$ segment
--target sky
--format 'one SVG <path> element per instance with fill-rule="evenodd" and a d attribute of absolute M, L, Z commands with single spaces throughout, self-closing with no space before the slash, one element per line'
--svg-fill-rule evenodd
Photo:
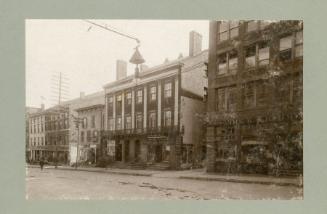
<path fill-rule="evenodd" d="M 63 83 L 67 95 L 63 95 L 66 100 L 79 97 L 81 91 L 87 94 L 93 93 L 102 90 L 104 85 L 115 80 L 116 76 L 116 59 L 124 60 L 128 62 L 131 57 L 136 46 L 135 41 L 105 30 L 95 26 L 90 27 L 91 25 L 81 20 L 36 20 L 34 19 L 25 21 L 26 61 L 26 106 L 31 106 L 38 107 L 44 102 L 46 109 L 58 102 L 57 89 L 59 71 L 64 76 Z M 208 49 L 209 21 L 201 20 L 91 20 L 97 23 L 108 26 L 138 38 L 141 42 L 140 51 L 148 66 L 155 66 L 163 63 L 165 59 L 172 60 L 176 59 L 181 52 L 184 56 L 188 56 L 189 36 L 189 32 L 193 30 L 199 32 L 202 36 L 202 49 Z M 128 75 L 134 72 L 135 65 L 128 63 Z"/>

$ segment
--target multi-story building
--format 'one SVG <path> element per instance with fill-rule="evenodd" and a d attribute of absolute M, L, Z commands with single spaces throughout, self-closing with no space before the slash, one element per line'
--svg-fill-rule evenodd
<path fill-rule="evenodd" d="M 100 135 L 103 128 L 104 120 L 103 116 L 103 112 L 104 104 L 98 104 L 89 106 L 79 108 L 75 110 L 78 114 L 78 118 L 82 121 L 81 125 L 78 130 L 79 132 L 79 161 L 82 162 L 92 163 L 96 163 L 98 158 L 100 154 L 100 141 L 101 137 Z"/>
<path fill-rule="evenodd" d="M 25 156 L 26 162 L 29 162 L 30 160 L 31 155 L 30 152 L 30 148 L 29 144 L 30 138 L 30 121 L 29 119 L 31 114 L 33 114 L 42 110 L 42 107 L 44 108 L 43 104 L 41 107 L 41 108 L 33 107 L 26 107 L 25 110 L 25 150 L 26 158 Z"/>
<path fill-rule="evenodd" d="M 69 116 L 68 107 L 56 106 L 46 110 L 45 115 L 45 151 L 43 152 L 45 159 L 51 162 L 68 163 L 69 157 L 69 126 L 70 128 L 69 120 Z"/>
<path fill-rule="evenodd" d="M 69 131 L 69 156 L 70 164 L 75 164 L 78 157 L 78 162 L 89 162 L 93 163 L 95 160 L 90 160 L 98 154 L 99 146 L 98 142 L 101 136 L 93 137 L 96 132 L 96 135 L 100 134 L 103 127 L 104 116 L 101 109 L 104 105 L 104 91 L 100 91 L 98 92 L 86 95 L 82 91 L 79 98 L 73 99 L 62 104 L 69 109 L 69 116 L 70 114 L 69 123 L 70 124 Z M 95 122 L 95 128 L 92 127 L 92 122 Z M 77 127 L 76 120 L 80 121 Z M 88 118 L 84 120 L 84 124 L 81 120 L 84 118 Z M 92 133 L 87 137 L 88 131 Z M 93 121 L 93 115 L 96 119 Z M 77 158 L 77 149 L 79 154 Z M 101 110 L 101 116 L 99 115 Z"/>
<path fill-rule="evenodd" d="M 29 160 L 33 162 L 34 161 L 38 161 L 41 156 L 50 162 L 55 161 L 63 163 L 66 163 L 68 159 L 68 129 L 69 125 L 68 116 L 68 111 L 63 111 L 63 108 L 59 111 L 55 108 L 45 110 L 41 110 L 35 113 L 29 114 L 29 154 Z"/>
<path fill-rule="evenodd" d="M 186 57 L 180 57 L 176 60 L 152 67 L 130 76 L 122 76 L 121 73 L 126 73 L 125 71 L 117 70 L 117 81 L 108 84 L 104 86 L 105 94 L 105 128 L 103 134 L 102 144 L 106 154 L 110 156 L 116 161 L 126 163 L 140 163 L 149 165 L 159 163 L 166 168 L 179 168 L 182 162 L 192 163 L 201 158 L 202 145 L 201 132 L 201 119 L 200 115 L 204 110 L 203 95 L 204 97 L 204 89 L 207 85 L 205 74 L 205 62 L 207 62 L 208 52 L 201 50 L 201 35 L 195 32 L 190 32 L 190 38 L 197 41 L 190 41 L 190 54 Z"/>
<path fill-rule="evenodd" d="M 207 171 L 265 173 L 302 172 L 302 87 L 303 65 L 303 26 L 301 21 L 281 21 L 277 22 L 257 21 L 211 21 L 210 26 L 209 57 L 208 72 L 208 100 L 206 124 L 207 157 L 208 161 Z"/>

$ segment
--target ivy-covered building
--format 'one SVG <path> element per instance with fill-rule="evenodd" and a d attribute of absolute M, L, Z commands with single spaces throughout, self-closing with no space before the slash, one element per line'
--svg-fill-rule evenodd
<path fill-rule="evenodd" d="M 278 174 L 297 174 L 302 173 L 302 139 L 303 131 L 302 124 L 303 100 L 302 96 L 303 64 L 303 23 L 299 21 L 280 21 L 276 22 L 260 21 L 210 21 L 210 29 L 208 75 L 208 90 L 207 113 L 205 120 L 205 130 L 207 149 L 207 172 Z"/>

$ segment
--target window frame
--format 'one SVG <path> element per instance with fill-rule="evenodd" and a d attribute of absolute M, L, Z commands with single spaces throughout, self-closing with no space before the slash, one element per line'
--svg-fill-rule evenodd
<path fill-rule="evenodd" d="M 136 103 L 138 104 L 142 104 L 143 102 L 143 90 L 142 89 L 138 89 L 137 91 L 137 95 L 136 98 L 137 96 Z"/>
<path fill-rule="evenodd" d="M 150 101 L 153 102 L 157 100 L 157 86 L 153 85 L 151 86 L 150 87 Z M 155 91 L 152 90 L 153 88 L 154 90 Z"/>
<path fill-rule="evenodd" d="M 164 126 L 167 127 L 171 127 L 172 125 L 172 111 L 169 109 L 168 109 L 164 111 Z M 169 112 L 169 117 L 166 116 L 168 116 L 167 112 L 168 114 Z M 170 122 L 168 125 L 168 121 Z"/>
<path fill-rule="evenodd" d="M 238 37 L 239 35 L 240 21 L 221 21 L 219 22 L 218 33 L 218 41 L 221 42 L 225 41 Z M 226 24 L 226 25 L 225 29 L 221 29 L 222 25 L 223 27 L 222 23 Z M 237 34 L 232 36 L 232 32 L 237 32 Z M 234 23 L 234 22 L 238 24 L 236 25 L 232 25 L 232 22 Z M 224 38 L 221 36 L 224 35 Z"/>
<path fill-rule="evenodd" d="M 172 82 L 170 81 L 168 81 L 164 83 L 164 97 L 165 99 L 173 97 L 172 96 Z M 169 86 L 171 87 L 166 87 Z"/>

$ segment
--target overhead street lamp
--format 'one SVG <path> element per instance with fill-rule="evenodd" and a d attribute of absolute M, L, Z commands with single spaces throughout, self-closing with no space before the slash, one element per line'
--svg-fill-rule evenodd
<path fill-rule="evenodd" d="M 138 65 L 139 65 L 145 62 L 144 58 L 143 58 L 138 49 L 140 47 L 141 41 L 137 38 L 134 36 L 128 35 L 130 34 L 123 33 L 106 25 L 102 25 L 89 20 L 82 20 L 88 23 L 103 29 L 117 34 L 122 36 L 126 38 L 132 39 L 132 40 L 136 41 L 137 45 L 135 48 L 135 52 L 134 53 L 129 61 L 131 63 L 136 65 L 135 72 L 135 76 L 137 77 L 139 73 L 139 70 Z M 90 27 L 89 27 L 88 31 L 92 28 Z"/>

